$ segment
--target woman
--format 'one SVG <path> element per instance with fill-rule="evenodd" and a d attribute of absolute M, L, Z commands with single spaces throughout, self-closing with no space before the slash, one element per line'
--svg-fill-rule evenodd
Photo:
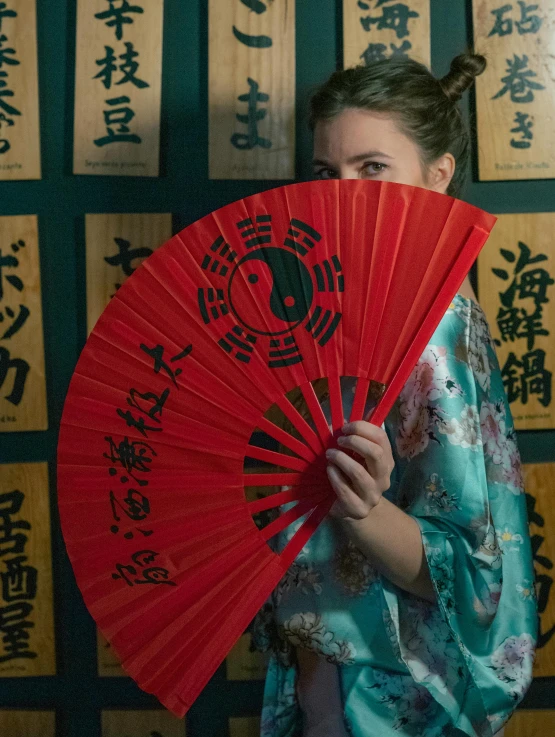
<path fill-rule="evenodd" d="M 530 684 L 537 619 L 524 495 L 514 429 L 488 327 L 467 279 L 431 340 L 382 429 L 361 421 L 345 426 L 338 449 L 328 451 L 328 477 L 337 497 L 330 518 L 316 532 L 256 620 L 255 638 L 261 648 L 272 650 L 262 716 L 262 737 L 364 737 L 464 735 L 490 737 L 499 732 Z M 470 142 L 456 102 L 486 66 L 482 56 L 468 54 L 456 57 L 447 76 L 437 81 L 424 66 L 404 58 L 335 73 L 311 100 L 311 122 L 314 133 L 314 173 L 317 178 L 367 178 L 404 183 L 458 196 L 468 161 Z M 342 451 L 356 451 L 364 464 Z"/>

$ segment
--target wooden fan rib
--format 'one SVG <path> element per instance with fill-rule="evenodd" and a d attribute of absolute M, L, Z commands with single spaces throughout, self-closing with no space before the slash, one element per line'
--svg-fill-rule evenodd
<path fill-rule="evenodd" d="M 316 505 L 312 499 L 304 499 L 296 504 L 293 508 L 284 513 L 278 518 L 261 530 L 261 534 L 266 541 L 283 531 L 290 525 L 309 512 Z"/>
<path fill-rule="evenodd" d="M 316 459 L 316 455 L 312 449 L 304 443 L 296 439 L 290 434 L 265 418 L 263 416 L 257 423 L 258 427 L 267 434 L 308 462 L 312 462 Z"/>
<path fill-rule="evenodd" d="M 367 378 L 358 377 L 356 386 L 354 399 L 349 419 L 349 422 L 352 422 L 362 420 L 364 416 L 364 412 L 370 384 L 370 380 Z"/>
<path fill-rule="evenodd" d="M 326 450 L 317 433 L 314 432 L 310 426 L 298 411 L 284 395 L 277 399 L 276 404 L 281 411 L 312 449 L 317 456 Z"/>
<path fill-rule="evenodd" d="M 467 241 L 465 249 L 452 269 L 437 296 L 432 309 L 428 313 L 404 358 L 397 369 L 371 419 L 372 424 L 382 424 L 390 410 L 396 398 L 400 392 L 435 330 L 437 324 L 445 312 L 453 296 L 465 277 L 487 238 L 489 234 L 481 228 L 473 226 L 472 232 Z"/>
<path fill-rule="evenodd" d="M 274 451 L 269 450 L 248 444 L 245 450 L 245 456 L 256 460 L 260 460 L 285 469 L 304 471 L 310 466 L 305 460 Z"/>
<path fill-rule="evenodd" d="M 248 508 L 251 514 L 252 514 L 277 508 L 286 503 L 303 499 L 317 501 L 329 494 L 329 490 L 324 489 L 320 486 L 308 486 L 304 485 L 299 489 L 290 489 L 275 493 L 261 499 L 248 502 Z"/>
<path fill-rule="evenodd" d="M 327 515 L 331 508 L 335 500 L 334 494 L 329 494 L 327 498 L 322 501 L 314 508 L 309 516 L 289 541 L 280 555 L 283 564 L 287 569 L 297 557 L 312 535 Z"/>
<path fill-rule="evenodd" d="M 345 423 L 343 400 L 339 374 L 331 374 L 328 378 L 328 385 L 330 402 L 332 429 L 334 434 L 340 431 Z"/>
<path fill-rule="evenodd" d="M 313 386 L 309 381 L 300 387 L 304 398 L 320 437 L 320 441 L 325 449 L 331 443 L 332 437 L 329 426 Z"/>

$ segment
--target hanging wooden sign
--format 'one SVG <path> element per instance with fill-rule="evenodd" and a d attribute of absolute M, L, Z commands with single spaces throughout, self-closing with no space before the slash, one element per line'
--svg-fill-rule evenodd
<path fill-rule="evenodd" d="M 111 646 L 102 635 L 99 631 L 97 634 L 97 653 L 98 675 L 101 677 L 125 677 L 126 674 L 122 667 Z"/>
<path fill-rule="evenodd" d="M 172 236 L 172 214 L 92 214 L 86 216 L 87 310 L 87 323 L 89 333 L 111 298 L 127 277 L 131 275 L 144 259 Z"/>
<path fill-rule="evenodd" d="M 505 3 L 498 0 L 473 0 L 475 50 L 487 55 L 488 63 L 485 73 L 477 78 L 477 101 L 479 176 L 481 180 L 551 179 L 555 177 L 555 141 L 553 137 L 553 120 L 555 113 L 555 1 Z"/>
<path fill-rule="evenodd" d="M 401 3 L 388 3 L 383 0 L 343 0 L 343 32 L 344 64 L 345 68 L 361 65 L 367 65 L 375 61 L 393 57 L 410 57 L 430 67 L 431 60 L 430 13 L 430 0 L 407 0 Z"/>
<path fill-rule="evenodd" d="M 223 3 L 218 0 L 209 0 L 209 175 L 211 179 L 293 179 L 295 174 L 295 0 L 231 0 Z"/>
<path fill-rule="evenodd" d="M 40 735 L 40 737 L 56 737 L 55 724 L 55 713 L 47 711 L 26 711 L 6 709 L 0 711 L 0 734 L 4 737 L 34 737 Z"/>
<path fill-rule="evenodd" d="M 515 423 L 516 429 L 555 429 L 555 399 L 553 395 L 553 376 L 555 372 L 555 245 L 551 235 L 555 226 L 555 213 L 502 214 L 478 260 L 478 282 L 480 302 L 487 316 L 495 343 L 503 378 Z"/>
<path fill-rule="evenodd" d="M 113 710 L 102 711 L 102 737 L 186 737 L 185 721 L 175 717 L 170 713 L 164 710 L 117 711 Z"/>
<path fill-rule="evenodd" d="M 260 727 L 261 721 L 259 717 L 237 717 L 229 719 L 229 737 L 259 737 L 260 733 Z"/>
<path fill-rule="evenodd" d="M 0 261 L 1 265 L 0 284 L 0 432 L 36 430 L 45 430 L 48 426 L 45 377 L 41 291 L 37 221 L 35 216 L 16 216 L 12 217 L 0 217 Z"/>
<path fill-rule="evenodd" d="M 504 737 L 538 737 L 541 735 L 550 735 L 555 734 L 555 710 L 543 709 L 518 709 L 510 720 L 505 728 Z"/>
<path fill-rule="evenodd" d="M 555 587 L 553 586 L 555 574 L 555 463 L 523 465 L 525 488 L 527 496 L 528 514 L 536 578 L 538 609 L 540 621 L 534 670 L 534 677 L 555 676 Z M 544 734 L 551 734 L 548 730 Z"/>
<path fill-rule="evenodd" d="M 162 51 L 163 0 L 137 0 L 117 4 L 110 0 L 77 0 L 77 19 L 74 148 L 74 174 L 84 174 L 129 176 L 159 176 Z"/>
<path fill-rule="evenodd" d="M 36 11 L 36 0 L 7 0 L 0 4 L 0 180 L 32 180 L 41 178 L 37 54 Z"/>
<path fill-rule="evenodd" d="M 232 681 L 243 680 L 264 680 L 266 673 L 266 663 L 263 654 L 258 651 L 253 647 L 251 633 L 245 633 L 238 641 L 226 658 L 227 679 Z"/>
<path fill-rule="evenodd" d="M 0 465 L 0 520 L 3 530 L 0 540 L 0 677 L 12 677 L 54 675 L 56 671 L 54 636 L 50 512 L 47 463 L 42 463 Z"/>

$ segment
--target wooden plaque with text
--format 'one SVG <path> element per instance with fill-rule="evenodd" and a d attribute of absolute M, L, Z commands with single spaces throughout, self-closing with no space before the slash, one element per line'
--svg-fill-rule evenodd
<path fill-rule="evenodd" d="M 0 543 L 0 677 L 46 676 L 56 674 L 53 611 L 53 591 L 48 471 L 46 463 L 0 464 L 0 509 L 5 520 L 4 536 Z M 8 630 L 9 638 L 4 637 Z"/>
<path fill-rule="evenodd" d="M 107 710 L 102 712 L 102 737 L 186 737 L 185 721 L 175 717 L 167 711 L 161 709 L 157 710 L 123 711 Z"/>
<path fill-rule="evenodd" d="M 92 330 L 97 320 L 119 287 L 154 250 L 171 238 L 172 232 L 172 214 L 88 214 L 85 219 L 86 233 L 87 293 L 87 319 L 88 333 Z"/>
<path fill-rule="evenodd" d="M 553 584 L 555 576 L 555 463 L 544 463 L 542 464 L 525 464 L 523 468 L 528 507 L 528 512 L 536 578 L 536 589 L 540 621 L 534 670 L 534 677 L 555 676 L 555 588 Z"/>
<path fill-rule="evenodd" d="M 209 0 L 209 175 L 211 179 L 293 179 L 295 175 L 295 0 L 225 0 Z"/>
<path fill-rule="evenodd" d="M 0 180 L 35 180 L 41 178 L 39 111 L 37 53 L 36 8 L 36 0 L 6 0 L 0 16 Z"/>
<path fill-rule="evenodd" d="M 343 0 L 343 30 L 344 68 L 368 64 L 378 60 L 394 57 L 407 57 L 412 58 L 430 67 L 431 59 L 430 16 L 430 0 L 408 0 L 402 3 L 384 3 L 379 0 Z"/>
<path fill-rule="evenodd" d="M 55 720 L 55 713 L 50 711 L 39 711 L 31 710 L 27 711 L 6 709 L 7 710 L 0 710 L 0 734 L 4 737 L 56 737 Z"/>
<path fill-rule="evenodd" d="M 37 219 L 32 215 L 0 217 L 0 256 L 2 260 L 2 281 L 0 287 L 0 432 L 40 430 L 45 430 L 48 426 L 45 373 L 40 268 Z"/>
<path fill-rule="evenodd" d="M 522 214 L 501 214 L 478 260 L 478 297 L 489 321 L 516 429 L 555 429 L 555 404 L 553 380 L 555 373 L 555 243 L 552 236 L 555 226 L 555 213 Z"/>
<path fill-rule="evenodd" d="M 77 0 L 77 17 L 74 146 L 74 174 L 84 174 L 125 176 L 159 176 L 161 96 L 163 0 L 135 0 L 131 3 L 114 3 L 109 0 Z"/>
<path fill-rule="evenodd" d="M 555 0 L 543 0 L 535 3 L 523 2 L 506 3 L 495 0 L 473 0 L 474 42 L 476 51 L 487 56 L 487 69 L 476 81 L 478 133 L 479 175 L 481 180 L 551 179 L 555 177 L 555 140 L 553 134 L 553 120 L 555 116 Z"/>

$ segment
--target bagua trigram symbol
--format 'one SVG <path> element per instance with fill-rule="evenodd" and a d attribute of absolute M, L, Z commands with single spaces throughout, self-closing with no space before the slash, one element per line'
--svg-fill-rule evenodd
<path fill-rule="evenodd" d="M 242 256 L 220 235 L 210 247 L 201 264 L 202 269 L 211 275 L 211 282 L 217 286 L 198 289 L 198 304 L 203 322 L 208 324 L 223 318 L 234 317 L 235 325 L 219 338 L 218 343 L 224 350 L 246 364 L 251 360 L 257 341 L 263 336 L 268 339 L 267 361 L 270 368 L 280 368 L 301 362 L 303 358 L 294 335 L 296 329 L 303 326 L 320 346 L 324 346 L 336 331 L 342 316 L 332 305 L 326 308 L 324 299 L 315 300 L 317 294 L 344 292 L 344 280 L 341 264 L 336 254 L 309 267 L 305 259 L 321 240 L 321 234 L 305 222 L 292 218 L 282 247 L 272 245 L 272 215 L 262 214 L 236 223 L 246 253 Z"/>

